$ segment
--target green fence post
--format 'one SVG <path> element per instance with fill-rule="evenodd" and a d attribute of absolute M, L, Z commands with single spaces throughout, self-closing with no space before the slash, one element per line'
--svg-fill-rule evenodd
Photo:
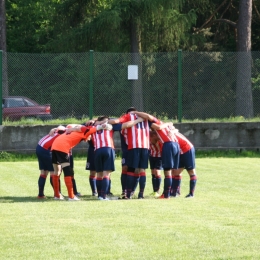
<path fill-rule="evenodd" d="M 1 105 L 2 107 L 2 99 L 3 87 L 3 83 L 2 68 L 3 68 L 2 63 L 3 52 L 4 51 L 0 50 L 0 97 Z M 0 125 L 2 125 L 2 116 L 3 118 L 2 111 L 3 110 L 1 107 L 0 113 Z"/>
<path fill-rule="evenodd" d="M 182 51 L 180 48 L 178 51 L 178 122 L 181 123 L 182 119 Z"/>
<path fill-rule="evenodd" d="M 89 68 L 90 85 L 89 86 L 89 118 L 92 119 L 93 117 L 93 50 L 90 50 Z"/>

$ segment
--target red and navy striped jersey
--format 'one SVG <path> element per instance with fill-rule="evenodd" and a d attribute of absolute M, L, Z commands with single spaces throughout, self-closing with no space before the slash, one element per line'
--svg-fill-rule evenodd
<path fill-rule="evenodd" d="M 147 120 L 144 121 L 139 123 L 138 123 L 132 127 L 128 128 L 127 129 L 127 136 L 128 150 L 136 148 L 144 148 L 149 149 L 150 145 L 149 136 L 149 125 Z M 137 116 L 134 114 L 126 114 L 119 118 L 121 124 L 122 123 L 123 123 L 137 119 Z"/>
<path fill-rule="evenodd" d="M 56 133 L 52 136 L 49 135 L 49 134 L 45 136 L 39 140 L 38 145 L 39 145 L 45 149 L 48 150 L 50 150 L 52 145 L 54 141 L 59 135 L 60 134 Z"/>
<path fill-rule="evenodd" d="M 114 145 L 113 136 L 114 131 L 112 129 L 111 131 L 107 130 L 100 130 L 92 134 L 92 139 L 94 144 L 95 150 L 104 147 L 110 147 L 114 149 Z"/>
<path fill-rule="evenodd" d="M 161 157 L 162 155 L 162 143 L 159 141 L 158 140 L 155 144 L 151 143 L 150 144 L 150 156 L 153 157 Z"/>
<path fill-rule="evenodd" d="M 193 146 L 193 145 L 185 136 L 178 132 L 175 132 L 175 135 L 177 139 L 180 146 L 181 152 L 182 153 L 184 153 L 190 150 Z"/>
<path fill-rule="evenodd" d="M 165 128 L 161 130 L 155 130 L 162 143 L 169 142 L 177 142 L 177 140 L 176 136 L 172 133 L 170 128 L 168 127 Z M 154 117 L 153 123 L 159 124 L 157 125 L 163 124 L 163 122 L 161 122 L 161 121 Z"/>

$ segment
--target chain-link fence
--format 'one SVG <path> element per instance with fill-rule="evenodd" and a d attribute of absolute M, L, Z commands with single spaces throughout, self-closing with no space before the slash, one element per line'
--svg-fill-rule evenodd
<path fill-rule="evenodd" d="M 39 54 L 2 53 L 2 96 L 25 96 L 41 104 L 50 104 L 53 119 L 70 117 L 83 118 L 105 114 L 112 117 L 119 117 L 128 107 L 133 106 L 140 110 L 168 119 L 191 119 L 226 118 L 237 116 L 237 111 L 238 61 L 238 53 L 199 53 L 189 52 L 137 54 L 123 53 L 96 53 L 91 51 L 87 53 Z M 260 52 L 254 52 L 250 58 L 251 63 L 249 85 L 250 93 L 252 90 L 252 100 L 244 98 L 244 102 L 250 102 L 253 108 L 253 116 L 260 116 Z M 128 69 L 128 65 L 138 65 L 138 71 L 135 75 L 136 79 L 128 79 L 132 72 Z"/>

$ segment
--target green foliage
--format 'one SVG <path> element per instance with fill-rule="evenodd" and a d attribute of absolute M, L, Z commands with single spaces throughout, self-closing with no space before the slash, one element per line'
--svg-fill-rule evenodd
<path fill-rule="evenodd" d="M 19 0 L 15 1 L 6 1 L 6 18 L 7 40 L 7 52 L 18 52 L 25 53 L 44 52 L 45 46 L 49 39 L 49 34 L 51 31 L 53 26 L 50 22 L 50 18 L 52 17 L 54 10 L 54 4 L 57 0 L 42 0 L 38 1 L 30 0 Z"/>
<path fill-rule="evenodd" d="M 39 52 L 84 52 L 90 49 L 106 52 L 130 52 L 130 43 L 129 36 L 131 18 L 139 20 L 140 26 L 142 52 L 163 52 L 174 51 L 179 48 L 195 51 L 236 51 L 236 42 L 233 27 L 225 23 L 204 23 L 220 18 L 236 22 L 238 18 L 238 7 L 239 1 L 233 1 L 232 4 L 218 0 L 180 0 L 176 1 L 166 0 L 127 1 L 115 0 L 111 1 L 105 0 L 84 1 L 66 0 L 42 0 L 38 1 L 30 0 L 19 0 L 15 1 L 6 1 L 7 51 L 12 52 L 34 53 Z M 260 5 L 259 1 L 254 1 L 252 24 L 252 50 L 259 50 L 259 25 L 260 21 L 259 16 Z"/>
<path fill-rule="evenodd" d="M 95 46 L 95 51 L 129 52 L 132 44 L 130 37 L 130 33 L 133 22 L 139 26 L 136 32 L 136 37 L 140 37 L 140 45 L 143 52 L 166 51 L 170 51 L 177 50 L 181 45 L 188 46 L 187 35 L 191 25 L 194 25 L 196 21 L 196 14 L 194 10 L 188 10 L 187 13 L 181 13 L 182 4 L 183 0 L 177 1 L 163 0 L 152 1 L 148 0 L 144 1 L 120 1 L 116 0 L 107 2 L 105 1 L 102 6 L 99 2 L 92 2 L 84 1 L 79 3 L 75 1 L 68 0 L 58 4 L 56 8 L 57 12 L 53 19 L 54 26 L 54 32 L 52 40 L 47 44 L 50 51 L 68 52 L 72 49 L 76 51 L 85 51 L 86 47 L 92 50 Z M 120 31 L 120 34 L 114 34 L 110 31 Z"/>
<path fill-rule="evenodd" d="M 0 151 L 0 161 L 3 162 L 7 162 L 24 161 L 33 161 L 37 160 L 37 158 L 35 154 L 30 155 L 26 154 L 21 154 L 13 152 L 10 152 Z"/>

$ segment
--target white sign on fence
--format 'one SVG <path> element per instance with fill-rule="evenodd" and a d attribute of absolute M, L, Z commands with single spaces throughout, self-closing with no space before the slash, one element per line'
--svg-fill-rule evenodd
<path fill-rule="evenodd" d="M 128 80 L 138 80 L 138 65 L 128 65 Z"/>

